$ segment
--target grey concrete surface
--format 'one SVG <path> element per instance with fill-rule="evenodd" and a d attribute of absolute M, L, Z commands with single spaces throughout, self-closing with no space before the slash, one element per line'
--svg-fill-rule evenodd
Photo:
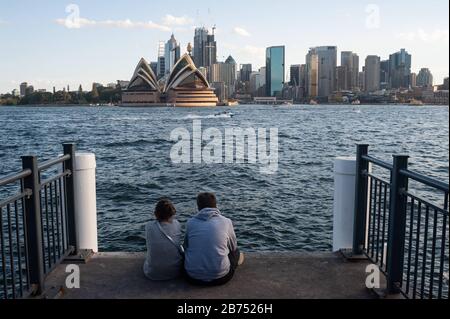
<path fill-rule="evenodd" d="M 340 254 L 324 253 L 313 254 L 301 253 L 260 253 L 246 254 L 245 264 L 239 268 L 233 280 L 225 286 L 209 288 L 195 287 L 188 284 L 182 279 L 166 282 L 153 282 L 146 279 L 142 271 L 144 259 L 144 254 L 120 253 L 101 253 L 96 255 L 86 264 L 80 265 L 81 277 L 81 289 L 65 289 L 66 265 L 59 265 L 46 280 L 47 298 L 57 297 L 72 299 L 235 299 L 364 299 L 375 297 L 365 286 L 367 261 L 352 262 L 346 261 Z"/>

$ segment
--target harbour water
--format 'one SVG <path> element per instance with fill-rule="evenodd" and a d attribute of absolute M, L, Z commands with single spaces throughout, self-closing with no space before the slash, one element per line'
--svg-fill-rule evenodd
<path fill-rule="evenodd" d="M 71 141 L 77 143 L 78 150 L 96 153 L 97 159 L 97 191 L 100 251 L 141 251 L 145 250 L 144 225 L 151 217 L 155 202 L 161 197 L 169 197 L 175 202 L 181 223 L 185 221 L 196 212 L 195 198 L 198 191 L 212 191 L 216 193 L 223 214 L 233 219 L 240 245 L 247 251 L 317 251 L 331 249 L 333 186 L 333 159 L 339 156 L 354 156 L 357 143 L 366 142 L 371 145 L 371 154 L 389 162 L 393 153 L 408 153 L 411 157 L 411 169 L 445 181 L 449 180 L 449 108 L 445 106 L 301 106 L 287 107 L 255 106 L 232 108 L 235 117 L 213 115 L 228 108 L 210 109 L 74 107 L 0 107 L 0 177 L 21 169 L 20 155 L 37 154 L 43 160 L 53 157 L 61 152 L 61 143 Z M 193 119 L 200 119 L 204 128 L 215 127 L 222 131 L 227 127 L 254 128 L 279 128 L 279 171 L 273 175 L 261 174 L 259 165 L 215 164 L 173 164 L 169 157 L 173 144 L 169 136 L 173 129 L 181 127 L 192 130 Z"/>

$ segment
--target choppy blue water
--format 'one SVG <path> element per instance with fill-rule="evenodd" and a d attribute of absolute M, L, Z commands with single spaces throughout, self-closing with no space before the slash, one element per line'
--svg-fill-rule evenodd
<path fill-rule="evenodd" d="M 141 251 L 145 249 L 144 224 L 151 218 L 154 205 L 158 198 L 166 196 L 175 201 L 180 221 L 184 222 L 196 212 L 195 199 L 198 191 L 212 191 L 216 193 L 223 214 L 233 219 L 240 245 L 248 251 L 286 250 L 311 251 L 330 249 L 332 233 L 333 159 L 338 156 L 354 156 L 357 143 L 366 142 L 371 145 L 371 154 L 389 162 L 393 153 L 406 153 L 411 155 L 411 168 L 445 181 L 449 180 L 449 108 L 437 106 L 414 107 L 408 106 L 297 106 L 290 108 L 274 108 L 267 106 L 244 106 L 232 109 L 234 118 L 216 118 L 212 115 L 224 109 L 127 108 L 90 108 L 86 107 L 54 108 L 0 108 L 0 177 L 21 169 L 20 155 L 37 154 L 43 161 L 61 153 L 63 141 L 75 141 L 81 151 L 95 152 L 97 159 L 97 189 L 100 249 L 104 251 Z M 191 131 L 194 119 L 201 119 L 203 128 L 215 127 L 223 131 L 228 127 L 279 128 L 279 171 L 274 175 L 260 174 L 259 165 L 201 164 L 174 165 L 170 159 L 171 142 L 170 133 L 174 128 L 183 127 Z"/>

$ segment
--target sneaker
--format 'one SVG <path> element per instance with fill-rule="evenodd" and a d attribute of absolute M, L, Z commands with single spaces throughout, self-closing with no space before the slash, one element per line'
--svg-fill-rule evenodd
<path fill-rule="evenodd" d="M 245 258 L 244 253 L 241 252 L 239 257 L 238 266 L 241 266 L 244 262 Z"/>

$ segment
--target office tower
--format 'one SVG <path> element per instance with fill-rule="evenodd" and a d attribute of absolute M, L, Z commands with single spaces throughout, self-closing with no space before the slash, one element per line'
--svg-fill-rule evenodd
<path fill-rule="evenodd" d="M 240 81 L 243 82 L 249 82 L 250 80 L 250 76 L 252 72 L 252 64 L 242 64 L 240 68 Z"/>
<path fill-rule="evenodd" d="M 372 92 L 379 91 L 380 89 L 380 70 L 381 70 L 380 66 L 381 60 L 379 56 L 378 56 L 371 55 L 366 57 L 365 64 L 365 91 L 368 92 Z"/>
<path fill-rule="evenodd" d="M 311 48 L 306 57 L 306 92 L 308 97 L 314 98 L 318 96 L 319 71 L 319 58 L 315 48 Z"/>
<path fill-rule="evenodd" d="M 158 79 L 163 78 L 165 75 L 166 70 L 165 63 L 165 55 L 164 57 L 165 51 L 165 45 L 164 43 L 160 41 L 159 43 L 158 52 L 158 59 L 157 72 L 156 74 Z"/>
<path fill-rule="evenodd" d="M 348 71 L 348 70 L 347 66 L 337 66 L 335 74 L 336 78 L 335 83 L 335 90 L 338 91 L 345 91 L 350 90 L 349 87 L 351 87 L 349 83 L 348 77 L 352 75 Z"/>
<path fill-rule="evenodd" d="M 28 86 L 28 83 L 26 82 L 24 82 L 20 84 L 20 96 L 22 97 L 26 95 L 26 90 Z"/>
<path fill-rule="evenodd" d="M 214 32 L 215 28 L 213 28 L 213 33 L 209 35 L 209 31 L 203 27 L 201 28 L 196 28 L 195 32 L 194 41 L 194 62 L 197 67 L 208 67 L 213 64 L 217 63 L 217 44 L 215 40 Z"/>
<path fill-rule="evenodd" d="M 389 60 L 384 60 L 380 62 L 380 87 L 381 89 L 385 89 L 389 88 L 390 84 L 389 75 Z"/>
<path fill-rule="evenodd" d="M 158 68 L 158 62 L 150 62 L 150 67 L 152 71 L 153 71 L 155 75 L 159 73 L 157 72 Z"/>
<path fill-rule="evenodd" d="M 362 72 L 359 72 L 358 79 L 358 84 L 359 88 L 363 91 L 365 91 L 365 68 L 364 66 Z"/>
<path fill-rule="evenodd" d="M 359 87 L 359 83 L 358 79 L 359 75 L 359 56 L 351 51 L 343 51 L 341 54 L 341 66 L 345 67 L 347 72 L 345 90 L 357 90 Z"/>
<path fill-rule="evenodd" d="M 208 74 L 210 79 L 210 83 L 219 82 L 223 82 L 225 86 L 225 95 L 226 99 L 230 98 L 235 94 L 236 81 L 237 65 L 235 61 L 232 56 L 229 56 L 225 62 L 219 62 L 212 65 L 208 68 L 209 70 Z"/>
<path fill-rule="evenodd" d="M 285 80 L 285 46 L 274 46 L 266 49 L 266 95 L 273 97 L 281 94 Z"/>
<path fill-rule="evenodd" d="M 170 39 L 165 45 L 165 50 L 164 54 L 165 62 L 165 74 L 169 74 L 172 70 L 173 68 L 180 58 L 180 46 L 176 40 L 173 34 L 172 35 Z"/>
<path fill-rule="evenodd" d="M 433 86 L 433 76 L 431 72 L 428 68 L 422 68 L 417 76 L 417 86 L 422 87 L 429 87 Z"/>
<path fill-rule="evenodd" d="M 290 80 L 289 84 L 292 86 L 300 86 L 300 81 L 301 65 L 291 65 L 290 68 Z"/>
<path fill-rule="evenodd" d="M 390 87 L 394 89 L 403 88 L 409 88 L 411 83 L 410 78 L 412 57 L 405 49 L 401 49 L 400 51 L 390 55 L 389 63 Z"/>
<path fill-rule="evenodd" d="M 326 98 L 335 91 L 335 73 L 337 65 L 337 46 L 322 46 L 315 48 L 318 56 L 319 62 L 319 67 L 318 71 L 319 75 L 318 90 L 318 96 L 321 97 Z"/>
<path fill-rule="evenodd" d="M 411 82 L 411 87 L 413 88 L 417 87 L 417 74 L 413 72 L 413 74 L 412 72 L 410 76 Z"/>

